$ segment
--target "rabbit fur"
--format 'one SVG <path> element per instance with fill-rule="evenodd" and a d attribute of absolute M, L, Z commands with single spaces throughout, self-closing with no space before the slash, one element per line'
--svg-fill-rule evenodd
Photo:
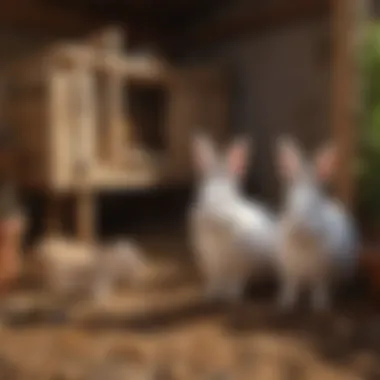
<path fill-rule="evenodd" d="M 110 243 L 103 248 L 103 254 L 100 253 L 100 258 L 96 261 L 95 270 L 94 292 L 98 299 L 104 299 L 113 289 L 116 284 L 120 282 L 128 284 L 135 287 L 141 285 L 144 277 L 148 270 L 148 265 L 145 258 L 143 256 L 141 249 L 136 244 L 129 240 L 120 239 Z"/>
<path fill-rule="evenodd" d="M 279 219 L 278 260 L 278 271 L 281 282 L 281 289 L 279 299 L 281 306 L 287 308 L 294 306 L 301 290 L 307 287 L 311 292 L 311 301 L 314 309 L 323 309 L 328 307 L 330 300 L 330 288 L 334 282 L 346 279 L 353 274 L 357 260 L 358 238 L 356 229 L 350 214 L 339 201 L 329 197 L 324 191 L 323 186 L 331 177 L 335 162 L 336 150 L 332 145 L 327 145 L 318 152 L 313 162 L 307 162 L 295 142 L 288 138 L 283 138 L 278 145 L 278 156 L 281 172 L 286 181 L 286 187 L 284 208 Z"/>
<path fill-rule="evenodd" d="M 198 183 L 196 198 L 190 209 L 190 237 L 196 260 L 205 281 L 205 293 L 207 297 L 216 298 L 228 298 L 235 299 L 240 297 L 247 281 L 250 276 L 264 276 L 272 267 L 274 244 L 274 220 L 272 216 L 261 204 L 246 199 L 239 187 L 241 178 L 244 174 L 248 153 L 247 141 L 241 138 L 233 142 L 224 158 L 219 158 L 210 140 L 205 135 L 199 135 L 194 138 L 193 145 L 193 157 L 197 168 L 201 177 Z"/>
<path fill-rule="evenodd" d="M 135 244 L 127 240 L 121 240 L 96 248 L 91 245 L 59 237 L 46 237 L 36 247 L 36 252 L 44 268 L 44 275 L 50 290 L 56 294 L 66 296 L 73 293 L 78 294 L 82 293 L 89 294 L 96 299 L 103 299 L 113 288 L 116 281 L 123 279 L 127 279 L 135 284 L 144 265 L 141 252 Z"/>

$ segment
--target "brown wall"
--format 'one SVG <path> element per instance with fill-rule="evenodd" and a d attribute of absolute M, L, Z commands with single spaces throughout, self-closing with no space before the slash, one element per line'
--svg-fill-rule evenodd
<path fill-rule="evenodd" d="M 24 55 L 34 51 L 42 47 L 43 45 L 55 40 L 57 38 L 52 35 L 44 35 L 36 33 L 29 33 L 15 30 L 7 29 L 0 29 L 0 63 L 18 56 Z"/>

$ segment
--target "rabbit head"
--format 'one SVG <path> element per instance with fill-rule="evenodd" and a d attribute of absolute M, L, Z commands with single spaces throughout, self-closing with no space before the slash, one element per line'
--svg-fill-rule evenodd
<path fill-rule="evenodd" d="M 324 193 L 324 187 L 331 178 L 335 167 L 336 150 L 334 146 L 329 144 L 321 148 L 317 153 L 312 161 L 306 160 L 296 143 L 288 138 L 282 138 L 278 144 L 278 157 L 280 173 L 286 183 L 285 202 L 285 213 L 288 219 L 290 219 L 293 227 L 305 228 L 309 231 L 316 231 L 321 221 L 319 215 L 322 211 L 327 197 Z"/>
<path fill-rule="evenodd" d="M 238 196 L 240 182 L 245 173 L 247 165 L 247 161 L 249 152 L 247 139 L 241 138 L 237 138 L 229 147 L 224 155 L 217 152 L 213 144 L 207 136 L 198 134 L 194 137 L 192 147 L 192 154 L 197 171 L 200 177 L 198 192 L 198 199 L 205 204 L 219 206 L 227 204 Z"/>

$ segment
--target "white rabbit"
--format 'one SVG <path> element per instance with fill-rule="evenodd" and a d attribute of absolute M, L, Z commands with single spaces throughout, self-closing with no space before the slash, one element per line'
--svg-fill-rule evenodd
<path fill-rule="evenodd" d="M 273 268 L 274 236 L 275 224 L 269 212 L 260 204 L 247 200 L 240 189 L 240 181 L 245 171 L 248 154 L 248 143 L 243 139 L 238 139 L 230 146 L 225 157 L 219 158 L 210 140 L 205 136 L 198 135 L 194 138 L 192 150 L 194 161 L 200 177 L 196 199 L 190 210 L 190 218 L 191 240 L 196 260 L 206 283 L 206 296 L 213 298 L 239 298 L 250 275 L 264 276 L 268 273 L 267 269 Z"/>
<path fill-rule="evenodd" d="M 49 288 L 57 295 L 65 296 L 74 293 L 84 293 L 90 295 L 98 300 L 103 299 L 113 290 L 117 281 L 122 280 L 128 280 L 134 284 L 136 284 L 145 267 L 145 261 L 139 248 L 129 240 L 120 240 L 105 246 L 97 247 L 77 241 L 64 238 L 65 237 L 49 237 L 42 240 L 36 247 L 36 251 L 44 267 L 44 275 L 47 281 Z"/>
<path fill-rule="evenodd" d="M 314 309 L 322 309 L 328 307 L 330 300 L 330 288 L 333 282 L 349 277 L 354 272 L 357 258 L 358 238 L 354 224 L 347 210 L 336 200 L 330 198 L 323 192 L 323 186 L 331 178 L 334 168 L 336 153 L 334 146 L 327 145 L 317 153 L 314 163 L 306 162 L 302 156 L 301 152 L 290 139 L 282 139 L 278 146 L 278 158 L 282 175 L 286 181 L 286 188 L 284 209 L 279 225 L 278 268 L 282 284 L 279 299 L 281 306 L 288 308 L 293 306 L 297 300 L 300 291 L 307 287 L 311 292 L 311 301 Z"/>

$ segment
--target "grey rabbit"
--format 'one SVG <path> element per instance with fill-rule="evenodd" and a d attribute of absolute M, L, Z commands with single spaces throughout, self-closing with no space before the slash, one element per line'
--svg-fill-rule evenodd
<path fill-rule="evenodd" d="M 359 239 L 354 222 L 348 210 L 337 200 L 330 197 L 325 193 L 324 188 L 333 175 L 336 162 L 336 149 L 332 144 L 328 144 L 320 149 L 312 162 L 305 159 L 295 142 L 289 138 L 282 138 L 278 144 L 278 158 L 281 174 L 286 183 L 284 209 L 279 220 L 278 259 L 277 263 L 281 282 L 281 288 L 279 300 L 282 307 L 289 308 L 294 306 L 301 290 L 307 287 L 311 292 L 311 300 L 313 308 L 319 310 L 328 308 L 330 301 L 330 290 L 333 285 L 352 276 L 356 268 Z"/>

